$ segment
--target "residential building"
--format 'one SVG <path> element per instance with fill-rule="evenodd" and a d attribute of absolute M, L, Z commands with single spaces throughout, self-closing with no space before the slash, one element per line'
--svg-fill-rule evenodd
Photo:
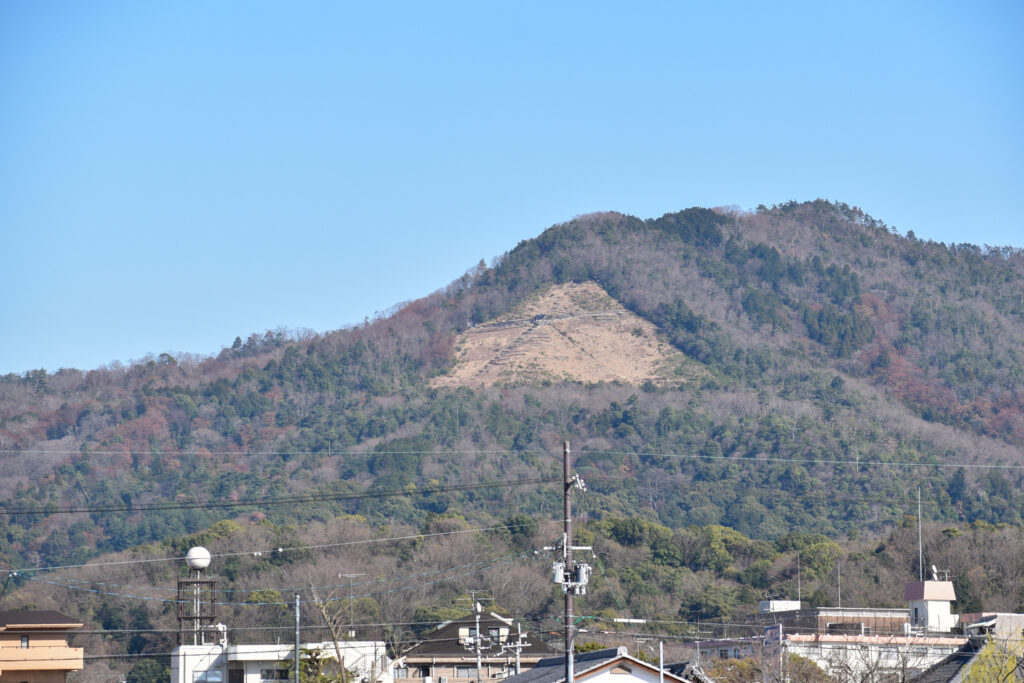
<path fill-rule="evenodd" d="M 184 645 L 175 648 L 171 657 L 171 683 L 268 683 L 289 681 L 295 653 L 294 644 L 257 644 L 229 645 L 225 638 L 218 644 Z M 390 663 L 383 641 L 327 641 L 300 644 L 300 654 L 314 652 L 324 658 L 337 661 L 340 651 L 341 665 L 352 674 L 355 681 L 366 683 L 391 683 Z"/>
<path fill-rule="evenodd" d="M 967 636 L 954 632 L 960 616 L 951 613 L 951 602 L 956 600 L 952 582 L 934 580 L 908 583 L 904 595 L 909 607 L 900 609 L 860 608 L 815 608 L 762 613 L 750 620 L 765 627 L 763 642 L 768 655 L 785 653 L 798 655 L 811 660 L 831 676 L 866 676 L 874 680 L 893 675 L 899 681 L 920 673 L 954 653 L 967 643 Z"/>
<path fill-rule="evenodd" d="M 535 665 L 542 658 L 551 656 L 554 652 L 548 645 L 534 635 L 526 634 L 512 619 L 493 612 L 481 612 L 443 623 L 420 642 L 399 658 L 394 667 L 394 683 L 468 683 L 472 681 L 504 678 Z"/>
<path fill-rule="evenodd" d="M 890 676 L 895 680 L 904 680 L 923 671 L 957 651 L 967 642 L 967 638 L 957 635 L 935 636 L 800 634 L 786 634 L 779 628 L 772 628 L 765 639 L 765 650 L 769 657 L 787 654 L 798 655 L 814 662 L 827 674 L 842 680 L 887 680 Z"/>
<path fill-rule="evenodd" d="M 84 661 L 83 649 L 71 647 L 68 639 L 70 630 L 81 628 L 83 624 L 56 611 L 0 611 L 0 683 L 64 683 L 69 672 L 82 670 Z"/>
<path fill-rule="evenodd" d="M 573 661 L 573 681 L 596 683 L 708 683 L 708 679 L 691 666 L 691 673 L 687 678 L 628 655 L 627 648 L 619 647 L 575 655 Z M 566 680 L 564 655 L 540 659 L 534 667 L 508 679 L 506 683 L 562 683 Z"/>

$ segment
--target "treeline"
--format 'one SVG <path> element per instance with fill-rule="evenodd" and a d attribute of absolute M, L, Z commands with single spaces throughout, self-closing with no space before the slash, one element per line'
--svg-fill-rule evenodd
<path fill-rule="evenodd" d="M 449 513 L 427 516 L 419 526 L 374 526 L 362 517 L 341 515 L 327 522 L 283 526 L 247 519 L 219 522 L 200 532 L 101 558 L 113 564 L 40 573 L 24 572 L 10 580 L 8 596 L 22 606 L 60 610 L 87 624 L 87 632 L 74 639 L 90 656 L 90 676 L 107 666 L 149 681 L 174 646 L 177 627 L 174 586 L 184 571 L 180 559 L 191 546 L 204 545 L 215 554 L 209 577 L 218 581 L 218 620 L 228 625 L 231 642 L 275 642 L 294 630 L 293 595 L 300 593 L 304 633 L 309 640 L 330 639 L 330 627 L 356 630 L 358 638 L 384 638 L 395 657 L 441 622 L 470 612 L 469 590 L 490 607 L 521 619 L 534 635 L 557 631 L 562 594 L 549 580 L 550 556 L 533 552 L 559 538 L 561 526 L 522 513 L 483 521 Z M 594 548 L 594 569 L 587 594 L 576 599 L 577 613 L 591 625 L 589 639 L 614 638 L 617 617 L 648 619 L 651 633 L 694 637 L 698 621 L 704 638 L 743 634 L 736 625 L 765 598 L 802 599 L 807 606 L 834 606 L 837 601 L 837 571 L 841 574 L 843 605 L 857 607 L 902 607 L 903 585 L 918 578 L 917 519 L 908 518 L 878 538 L 853 535 L 840 539 L 795 530 L 770 539 L 756 539 L 717 524 L 672 529 L 645 517 L 608 517 L 576 526 L 576 542 Z M 1024 611 L 1024 534 L 1020 527 L 979 523 L 969 526 L 923 525 L 924 562 L 949 571 L 957 592 L 956 612 Z"/>
<path fill-rule="evenodd" d="M 856 528 L 882 533 L 911 509 L 918 486 L 926 497 L 926 519 L 1021 524 L 1022 472 L 1014 467 L 975 469 L 976 464 L 1020 465 L 1024 431 L 1024 363 L 1019 346 L 1024 318 L 1024 258 L 1019 251 L 932 244 L 898 234 L 853 206 L 820 201 L 761 208 L 753 215 L 694 208 L 648 221 L 613 213 L 580 217 L 522 243 L 489 267 L 482 262 L 446 288 L 354 328 L 324 334 L 272 332 L 237 339 L 214 358 L 174 358 L 165 354 L 130 367 L 32 372 L 0 378 L 0 448 L 15 453 L 0 464 L 7 508 L 137 506 L 166 501 L 253 501 L 239 509 L 283 525 L 329 520 L 343 513 L 417 525 L 430 514 L 494 515 L 514 501 L 524 512 L 542 518 L 552 505 L 540 491 L 511 491 L 499 482 L 551 474 L 562 439 L 573 441 L 580 470 L 594 482 L 588 504 L 594 518 L 643 511 L 671 529 L 721 524 L 753 538 L 773 539 L 793 530 L 835 536 Z M 553 283 L 593 280 L 628 308 L 652 323 L 700 369 L 676 387 L 572 384 L 441 390 L 428 383 L 454 363 L 454 338 L 471 325 L 486 322 Z M 0 517 L 0 556 L 10 565 L 57 564 L 197 531 L 232 513 L 201 507 L 160 512 L 99 512 L 50 516 L 26 512 Z M 435 493 L 407 498 L 344 495 L 436 485 Z M 491 492 L 445 491 L 445 484 L 496 481 Z M 293 505 L 269 505 L 264 501 L 301 493 L 314 499 Z"/>

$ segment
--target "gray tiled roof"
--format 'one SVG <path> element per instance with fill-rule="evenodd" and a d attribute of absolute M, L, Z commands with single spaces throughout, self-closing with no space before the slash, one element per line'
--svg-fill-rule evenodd
<path fill-rule="evenodd" d="M 986 644 L 986 639 L 982 637 L 972 637 L 958 650 L 912 679 L 911 683 L 949 683 L 953 681 L 959 681 L 965 667 L 971 663 L 979 652 Z"/>
<path fill-rule="evenodd" d="M 505 683 L 558 683 L 565 680 L 565 658 L 563 654 L 558 656 L 542 659 L 532 668 L 522 673 L 505 679 Z M 588 671 L 602 666 L 626 654 L 625 648 L 612 648 L 575 655 L 573 671 L 575 676 L 581 675 Z"/>
<path fill-rule="evenodd" d="M 471 614 L 465 617 L 443 624 L 435 631 L 426 635 L 423 640 L 404 654 L 406 658 L 414 660 L 425 657 L 467 657 L 469 653 L 459 639 L 459 628 L 476 627 L 476 614 Z M 527 645 L 521 652 L 521 656 L 530 658 L 550 656 L 554 651 L 535 634 L 527 634 Z M 518 634 L 509 622 L 493 613 L 483 613 L 480 619 L 480 632 L 485 635 L 491 627 L 509 629 L 509 641 L 513 640 Z M 493 655 L 485 654 L 485 658 Z"/>

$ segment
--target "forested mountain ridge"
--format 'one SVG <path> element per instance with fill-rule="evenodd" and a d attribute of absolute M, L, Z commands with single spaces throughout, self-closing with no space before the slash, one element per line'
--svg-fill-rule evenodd
<path fill-rule="evenodd" d="M 522 243 L 488 267 L 483 262 L 446 288 L 354 328 L 299 338 L 278 331 L 237 340 L 213 359 L 176 359 L 166 355 L 127 367 L 32 372 L 0 378 L 0 441 L 4 510 L 0 555 L 7 566 L 58 564 L 198 531 L 223 518 L 305 524 L 355 512 L 371 520 L 420 524 L 431 515 L 455 512 L 480 521 L 501 518 L 511 506 L 542 519 L 552 510 L 551 489 L 507 482 L 554 475 L 562 439 L 573 441 L 577 467 L 592 484 L 583 512 L 594 518 L 642 515 L 669 528 L 723 524 L 751 537 L 771 540 L 793 531 L 830 534 L 890 527 L 910 509 L 912 493 L 921 487 L 926 519 L 1021 523 L 1024 402 L 1024 253 L 1012 249 L 938 244 L 900 235 L 859 210 L 837 202 L 786 203 L 749 214 L 694 208 L 647 221 L 613 212 L 579 217 Z M 595 283 L 624 308 L 648 322 L 686 358 L 688 383 L 541 381 L 491 386 L 440 386 L 434 379 L 455 376 L 457 335 L 501 317 L 527 298 L 567 283 Z M 176 501 L 198 505 L 146 512 L 146 505 Z M 469 482 L 494 483 L 486 492 L 453 488 Z M 276 501 L 299 495 L 310 497 L 284 506 Z"/>

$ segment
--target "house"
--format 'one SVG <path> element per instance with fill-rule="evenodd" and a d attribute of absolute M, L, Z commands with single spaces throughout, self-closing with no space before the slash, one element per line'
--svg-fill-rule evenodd
<path fill-rule="evenodd" d="M 626 647 L 620 647 L 601 650 L 575 655 L 573 659 L 573 681 L 593 683 L 706 683 L 707 679 L 701 673 L 700 678 L 686 678 L 628 655 Z M 563 683 L 566 679 L 565 656 L 556 656 L 540 660 L 532 669 L 507 679 L 507 683 Z"/>
<path fill-rule="evenodd" d="M 423 640 L 399 658 L 394 667 L 394 683 L 468 683 L 479 680 L 504 678 L 524 669 L 532 667 L 542 658 L 551 656 L 555 652 L 538 638 L 525 633 L 512 619 L 493 612 L 477 612 L 455 620 L 443 623 Z"/>
<path fill-rule="evenodd" d="M 0 611 L 0 683 L 64 683 L 69 672 L 82 670 L 84 662 L 83 649 L 70 647 L 68 640 L 70 630 L 83 627 L 82 623 L 55 611 Z"/>
<path fill-rule="evenodd" d="M 295 654 L 294 644 L 256 644 L 228 645 L 225 637 L 219 644 L 183 645 L 174 649 L 171 656 L 171 683 L 267 683 L 275 681 L 288 681 Z M 370 683 L 391 683 L 390 664 L 383 641 L 327 641 L 300 644 L 300 653 L 314 652 L 327 659 L 337 660 L 339 649 L 343 667 L 354 674 L 355 680 Z"/>

